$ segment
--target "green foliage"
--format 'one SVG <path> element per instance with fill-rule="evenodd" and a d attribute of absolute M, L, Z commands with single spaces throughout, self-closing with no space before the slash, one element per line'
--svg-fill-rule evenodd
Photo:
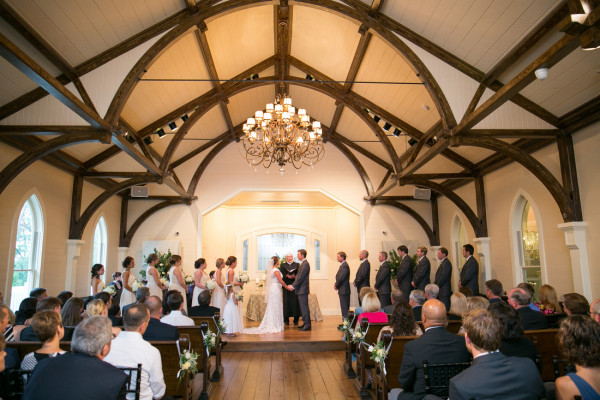
<path fill-rule="evenodd" d="M 24 286 L 27 281 L 28 277 L 28 271 L 15 271 L 13 274 L 13 280 L 12 285 L 13 287 Z"/>
<path fill-rule="evenodd" d="M 388 263 L 390 266 L 391 272 L 391 276 L 392 282 L 396 280 L 398 268 L 400 263 L 400 258 L 395 250 L 391 249 L 388 253 Z M 412 269 L 414 274 L 417 263 L 417 257 L 415 253 L 412 258 Z"/>
<path fill-rule="evenodd" d="M 172 254 L 169 248 L 167 253 L 160 253 L 155 247 L 154 253 L 158 256 L 159 260 L 155 267 L 159 273 L 159 277 L 169 280 L 168 273 L 170 267 L 169 260 Z M 143 270 L 139 272 L 145 279 L 146 272 L 147 271 Z M 144 256 L 144 262 L 148 265 L 147 257 L 148 256 Z"/>

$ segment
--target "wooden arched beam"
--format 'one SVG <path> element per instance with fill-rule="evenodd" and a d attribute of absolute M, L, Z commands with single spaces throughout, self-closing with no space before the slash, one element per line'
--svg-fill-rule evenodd
<path fill-rule="evenodd" d="M 69 234 L 69 239 L 81 239 L 84 230 L 91 217 L 99 208 L 103 204 L 111 197 L 116 194 L 132 186 L 137 185 L 155 182 L 160 182 L 163 178 L 154 176 L 148 176 L 146 177 L 140 177 L 132 178 L 117 184 L 104 192 L 94 199 L 78 219 L 73 230 Z"/>
<path fill-rule="evenodd" d="M 58 137 L 45 141 L 20 155 L 4 168 L 0 173 L 0 194 L 8 186 L 10 182 L 18 176 L 23 170 L 36 161 L 42 158 L 48 154 L 71 145 L 89 142 L 95 142 L 110 143 L 110 133 L 78 133 L 76 134 L 62 135 Z"/>
<path fill-rule="evenodd" d="M 172 199 L 157 204 L 151 207 L 139 216 L 131 226 L 125 235 L 125 237 L 120 239 L 120 247 L 129 247 L 134 235 L 141 225 L 151 216 L 160 210 L 175 205 L 186 204 L 185 199 Z"/>
<path fill-rule="evenodd" d="M 416 220 L 425 232 L 428 238 L 429 242 L 431 246 L 436 246 L 440 244 L 436 241 L 436 237 L 433 231 L 428 224 L 421 215 L 414 210 L 408 206 L 402 203 L 396 201 L 390 200 L 376 200 L 375 205 L 385 205 L 393 207 L 401 210 L 409 214 L 412 218 Z"/>
<path fill-rule="evenodd" d="M 195 172 L 191 179 L 189 187 L 187 192 L 192 196 L 194 195 L 196 188 L 201 176 L 206 168 L 209 164 L 216 156 L 216 155 L 233 141 L 233 138 L 229 138 L 222 141 L 215 146 L 206 156 L 202 161 Z"/>
<path fill-rule="evenodd" d="M 477 216 L 464 200 L 453 191 L 435 182 L 425 179 L 407 177 L 401 180 L 401 184 L 411 184 L 416 186 L 420 186 L 428 188 L 440 194 L 445 196 L 459 208 L 467 218 L 472 226 L 477 237 L 481 237 L 484 230 L 482 230 L 482 224 L 480 220 Z"/>
<path fill-rule="evenodd" d="M 546 187 L 556 202 L 559 208 L 564 221 L 569 222 L 576 220 L 572 201 L 568 194 L 560 183 L 547 168 L 528 153 L 510 144 L 492 137 L 468 136 L 458 135 L 451 138 L 452 145 L 459 145 L 481 147 L 496 151 L 510 158 L 519 163 L 526 168 L 539 179 L 542 184 Z"/>
<path fill-rule="evenodd" d="M 353 165 L 356 170 L 361 178 L 365 187 L 368 196 L 374 193 L 374 189 L 371 181 L 366 171 L 360 162 L 349 149 L 338 141 L 329 142 L 334 145 L 338 150 L 343 153 Z"/>

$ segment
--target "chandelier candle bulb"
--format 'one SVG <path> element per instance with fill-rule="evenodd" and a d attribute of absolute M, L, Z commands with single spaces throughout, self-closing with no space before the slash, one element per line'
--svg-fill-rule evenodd
<path fill-rule="evenodd" d="M 274 109 L 276 114 L 280 114 L 283 110 L 283 105 L 281 104 L 275 104 Z"/>
<path fill-rule="evenodd" d="M 284 100 L 284 105 L 286 105 L 291 106 L 292 104 L 292 99 L 289 97 L 285 97 Z"/>
<path fill-rule="evenodd" d="M 255 118 L 258 122 L 259 121 L 263 119 L 263 112 L 261 111 L 256 111 L 255 114 Z"/>
<path fill-rule="evenodd" d="M 306 110 L 301 108 L 298 111 L 298 115 L 301 116 L 306 115 Z"/>

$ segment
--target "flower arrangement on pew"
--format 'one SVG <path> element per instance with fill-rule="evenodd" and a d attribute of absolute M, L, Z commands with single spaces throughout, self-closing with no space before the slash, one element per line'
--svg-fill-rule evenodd
<path fill-rule="evenodd" d="M 359 345 L 363 344 L 365 342 L 366 332 L 364 332 L 359 328 L 353 329 L 355 330 L 350 329 L 351 336 L 352 338 L 352 342 L 353 342 Z"/>
<path fill-rule="evenodd" d="M 178 379 L 180 384 L 184 378 L 186 374 L 190 373 L 193 375 L 198 371 L 197 366 L 197 362 L 198 354 L 192 351 L 186 350 L 180 353 L 180 369 L 177 374 Z"/>
<path fill-rule="evenodd" d="M 216 343 L 217 335 L 209 329 L 208 329 L 206 333 L 204 334 L 203 332 L 203 339 L 206 350 L 207 356 L 210 357 L 210 351 L 215 347 Z"/>
<path fill-rule="evenodd" d="M 224 320 L 220 319 L 219 318 L 216 322 L 217 329 L 218 331 L 218 335 L 221 335 L 221 333 L 224 333 L 226 329 L 226 323 Z"/>
<path fill-rule="evenodd" d="M 381 370 L 385 372 L 385 363 L 384 363 L 388 353 L 388 349 L 384 348 L 383 341 L 379 341 L 376 345 L 369 345 L 366 350 L 371 354 L 370 358 L 377 364 L 380 366 Z"/>
<path fill-rule="evenodd" d="M 131 286 L 132 287 L 132 291 L 135 292 L 141 287 L 145 287 L 145 285 L 140 281 L 139 281 L 136 279 Z"/>
<path fill-rule="evenodd" d="M 350 322 L 348 318 L 344 318 L 342 323 L 338 328 L 344 335 L 345 340 L 346 342 L 350 339 L 351 331 L 352 331 Z"/>
<path fill-rule="evenodd" d="M 111 297 L 114 297 L 116 293 L 116 287 L 113 285 L 108 285 L 107 287 L 106 285 L 102 291 L 110 294 Z"/>

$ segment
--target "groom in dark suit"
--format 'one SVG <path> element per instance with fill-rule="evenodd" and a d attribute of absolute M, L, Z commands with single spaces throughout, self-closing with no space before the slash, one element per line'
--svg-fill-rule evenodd
<path fill-rule="evenodd" d="M 440 263 L 436 273 L 434 282 L 439 288 L 438 299 L 443 302 L 448 311 L 450 307 L 451 283 L 452 266 L 450 262 L 447 257 L 448 251 L 445 247 L 441 247 L 437 253 L 438 260 L 440 260 Z"/>
<path fill-rule="evenodd" d="M 292 285 L 288 285 L 288 290 L 295 290 L 299 300 L 303 322 L 303 325 L 297 328 L 302 331 L 307 331 L 311 330 L 310 310 L 308 304 L 308 296 L 310 292 L 309 285 L 310 266 L 306 259 L 307 253 L 305 249 L 299 249 L 297 256 L 301 263 L 294 283 Z"/>
<path fill-rule="evenodd" d="M 342 251 L 337 254 L 337 261 L 341 263 L 337 273 L 334 288 L 338 293 L 341 308 L 342 318 L 346 318 L 348 315 L 350 299 L 350 287 L 349 283 L 350 271 L 349 267 L 346 261 L 346 253 Z"/>
<path fill-rule="evenodd" d="M 427 247 L 420 246 L 417 250 L 417 254 L 418 262 L 414 273 L 413 278 L 412 286 L 416 289 L 424 291 L 426 285 L 430 283 L 430 260 L 426 257 L 427 251 Z"/>
<path fill-rule="evenodd" d="M 408 248 L 404 245 L 400 245 L 397 250 L 400 261 L 396 278 L 398 287 L 402 291 L 404 300 L 405 302 L 409 302 L 409 295 L 412 290 L 412 286 L 411 284 L 413 275 L 412 270 L 412 260 L 410 256 L 408 256 Z"/>

